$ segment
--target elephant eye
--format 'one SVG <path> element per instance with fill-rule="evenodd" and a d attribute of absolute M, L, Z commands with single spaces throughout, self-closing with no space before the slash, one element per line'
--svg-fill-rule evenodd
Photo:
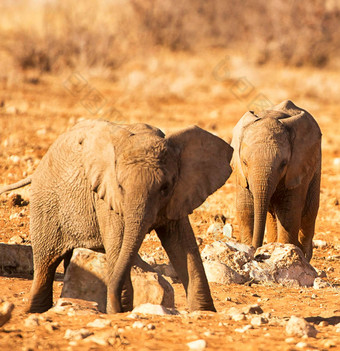
<path fill-rule="evenodd" d="M 245 166 L 249 165 L 248 164 L 246 160 L 244 158 L 242 161 Z"/>
<path fill-rule="evenodd" d="M 283 160 L 281 163 L 280 168 L 283 169 L 287 164 L 287 160 Z"/>
<path fill-rule="evenodd" d="M 163 184 L 160 189 L 161 195 L 165 197 L 166 196 L 170 193 L 169 192 L 170 188 L 169 183 L 167 183 L 167 182 Z"/>

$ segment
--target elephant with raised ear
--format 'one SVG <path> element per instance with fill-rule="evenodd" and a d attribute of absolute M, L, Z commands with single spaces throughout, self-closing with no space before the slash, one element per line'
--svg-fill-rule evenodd
<path fill-rule="evenodd" d="M 34 279 L 31 291 L 29 312 L 44 312 L 52 306 L 52 285 L 56 268 L 63 259 L 68 259 L 70 250 L 79 247 L 94 249 L 105 249 L 108 264 L 107 287 L 107 313 L 121 312 L 132 308 L 132 286 L 130 276 L 131 265 L 138 256 L 138 251 L 146 234 L 154 228 L 185 289 L 190 310 L 215 310 L 199 252 L 188 215 L 210 195 L 225 183 L 231 172 L 230 161 L 233 149 L 221 139 L 195 126 L 166 136 L 158 129 L 145 124 L 119 125 L 100 120 L 82 121 L 57 139 L 43 158 L 31 178 L 18 183 L 18 187 L 31 182 L 31 234 L 34 262 Z"/>
<path fill-rule="evenodd" d="M 233 130 L 232 146 L 234 150 L 232 166 L 236 175 L 237 188 L 236 195 L 236 210 L 240 229 L 241 241 L 257 248 L 263 244 L 265 228 L 267 222 L 267 242 L 291 243 L 300 247 L 309 261 L 312 256 L 312 241 L 319 204 L 321 165 L 321 131 L 315 119 L 306 111 L 298 107 L 292 101 L 284 101 L 270 110 L 264 111 L 257 115 L 252 112 L 248 112 L 242 117 Z"/>

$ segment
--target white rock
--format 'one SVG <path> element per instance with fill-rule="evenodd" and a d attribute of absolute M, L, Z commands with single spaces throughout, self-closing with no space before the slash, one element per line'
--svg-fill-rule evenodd
<path fill-rule="evenodd" d="M 139 329 L 141 329 L 145 327 L 145 324 L 143 322 L 139 321 L 135 321 L 132 325 L 132 328 Z"/>
<path fill-rule="evenodd" d="M 99 328 L 103 328 L 107 327 L 111 325 L 111 321 L 106 319 L 96 319 L 93 321 L 88 323 L 87 326 L 88 327 Z"/>
<path fill-rule="evenodd" d="M 209 226 L 206 234 L 208 235 L 206 236 L 212 237 L 216 240 L 221 240 L 223 237 L 223 223 L 219 222 L 214 222 Z"/>
<path fill-rule="evenodd" d="M 316 277 L 314 281 L 313 286 L 314 289 L 321 289 L 329 287 L 331 287 L 331 284 L 325 281 L 320 277 Z"/>
<path fill-rule="evenodd" d="M 98 309 L 104 313 L 106 310 L 106 299 L 107 289 L 105 284 L 106 278 L 106 259 L 104 254 L 85 249 L 75 249 L 71 261 L 64 278 L 64 283 L 61 296 L 65 297 L 95 301 L 98 303 Z M 134 306 L 149 302 L 156 304 L 161 304 L 170 308 L 174 307 L 174 291 L 171 285 L 161 276 L 155 272 L 145 272 L 142 268 L 134 266 L 131 270 L 131 278 L 134 291 L 133 302 Z M 144 262 L 146 267 L 150 267 Z"/>
<path fill-rule="evenodd" d="M 67 329 L 65 333 L 64 338 L 70 340 L 75 341 L 84 339 L 93 334 L 94 333 L 84 328 L 83 328 L 79 330 L 75 330 Z"/>
<path fill-rule="evenodd" d="M 268 323 L 268 322 L 267 318 L 266 318 L 262 316 L 258 315 L 259 316 L 255 316 L 251 319 L 250 323 L 255 327 L 256 326 L 260 326 L 264 324 Z"/>
<path fill-rule="evenodd" d="M 316 337 L 316 336 L 318 332 L 312 324 L 308 323 L 305 319 L 294 316 L 292 316 L 289 320 L 286 325 L 286 333 L 289 335 L 300 336 L 300 337 L 304 336 L 311 337 Z"/>
<path fill-rule="evenodd" d="M 15 164 L 19 163 L 21 159 L 20 157 L 15 155 L 11 155 L 9 158 L 9 160 L 13 162 Z"/>
<path fill-rule="evenodd" d="M 197 340 L 187 343 L 187 347 L 188 346 L 190 350 L 201 351 L 199 350 L 204 350 L 206 347 L 206 341 L 204 339 L 201 339 Z"/>
<path fill-rule="evenodd" d="M 250 325 L 247 325 L 242 328 L 236 328 L 235 331 L 241 333 L 243 333 L 251 329 L 253 329 L 253 326 L 249 324 Z"/>
<path fill-rule="evenodd" d="M 14 308 L 14 304 L 6 301 L 0 304 L 0 327 L 2 326 L 10 320 L 12 312 Z"/>
<path fill-rule="evenodd" d="M 310 346 L 305 342 L 298 342 L 296 345 L 297 348 L 306 348 Z"/>
<path fill-rule="evenodd" d="M 316 248 L 324 248 L 328 246 L 327 242 L 323 240 L 313 240 L 313 247 Z"/>
<path fill-rule="evenodd" d="M 227 223 L 223 226 L 223 234 L 224 238 L 229 239 L 233 238 L 232 237 L 233 232 L 233 228 L 231 224 Z"/>
<path fill-rule="evenodd" d="M 334 166 L 340 166 L 340 158 L 338 157 L 339 158 L 334 158 L 333 161 Z"/>
<path fill-rule="evenodd" d="M 30 315 L 30 316 L 26 318 L 24 322 L 24 326 L 28 328 L 34 328 L 40 325 L 39 318 L 35 315 Z"/>
<path fill-rule="evenodd" d="M 213 282 L 223 284 L 230 284 L 234 283 L 239 284 L 243 284 L 245 281 L 244 277 L 225 264 L 217 261 L 204 261 L 203 263 L 208 282 Z"/>
<path fill-rule="evenodd" d="M 161 315 L 171 315 L 178 314 L 178 312 L 174 310 L 170 310 L 165 307 L 161 305 L 157 305 L 149 303 L 147 303 L 138 306 L 133 309 L 132 313 L 148 314 Z"/>
<path fill-rule="evenodd" d="M 270 282 L 279 283 L 285 286 L 292 287 L 306 286 L 308 287 L 313 285 L 314 280 L 317 276 L 317 272 L 309 263 L 305 258 L 302 252 L 299 248 L 291 244 L 271 243 L 263 246 L 257 249 L 255 255 L 255 260 L 252 261 L 244 265 L 244 269 L 249 272 L 249 276 L 254 279 L 255 282 Z"/>

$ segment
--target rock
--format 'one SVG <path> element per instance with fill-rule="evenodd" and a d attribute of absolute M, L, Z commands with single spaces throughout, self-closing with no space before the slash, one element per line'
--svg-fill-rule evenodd
<path fill-rule="evenodd" d="M 135 321 L 132 325 L 132 328 L 139 329 L 141 329 L 145 327 L 145 324 L 143 322 L 139 321 Z"/>
<path fill-rule="evenodd" d="M 30 315 L 30 316 L 26 318 L 24 322 L 24 326 L 27 328 L 35 328 L 40 325 L 40 323 L 39 318 L 35 315 Z"/>
<path fill-rule="evenodd" d="M 236 328 L 235 331 L 241 333 L 243 333 L 251 329 L 253 329 L 253 326 L 249 324 L 250 325 L 247 325 L 242 328 Z"/>
<path fill-rule="evenodd" d="M 8 244 L 21 244 L 25 241 L 23 237 L 19 235 L 14 235 L 16 236 L 11 237 L 8 242 Z"/>
<path fill-rule="evenodd" d="M 91 332 L 88 330 L 84 328 L 83 328 L 79 330 L 75 330 L 67 329 L 65 333 L 64 338 L 69 340 L 76 341 L 84 339 L 90 336 L 91 335 L 93 335 L 93 332 Z"/>
<path fill-rule="evenodd" d="M 200 340 L 197 340 L 187 343 L 187 347 L 188 346 L 190 350 L 201 351 L 199 350 L 204 350 L 206 347 L 206 341 L 202 339 L 198 339 Z"/>
<path fill-rule="evenodd" d="M 340 323 L 339 323 L 335 325 L 336 331 L 338 333 L 340 333 Z"/>
<path fill-rule="evenodd" d="M 213 282 L 223 284 L 230 284 L 234 283 L 238 284 L 242 284 L 246 281 L 244 277 L 231 268 L 225 264 L 217 261 L 204 261 L 203 263 L 208 282 Z"/>
<path fill-rule="evenodd" d="M 232 320 L 237 321 L 245 320 L 246 318 L 244 311 L 241 310 L 235 307 L 231 307 L 227 312 L 227 315 L 231 317 Z"/>
<path fill-rule="evenodd" d="M 224 284 L 236 283 L 241 284 L 249 280 L 249 273 L 243 270 L 244 265 L 252 260 L 255 250 L 246 245 L 230 241 L 226 242 L 216 241 L 210 245 L 206 245 L 201 254 L 204 264 L 206 264 L 207 271 L 211 271 L 211 282 L 221 282 L 226 281 Z M 227 266 L 227 270 L 222 266 L 218 265 L 214 268 L 210 263 L 212 262 L 219 263 Z M 220 270 L 221 274 L 219 278 L 212 273 Z"/>
<path fill-rule="evenodd" d="M 321 289 L 329 287 L 331 287 L 331 284 L 325 281 L 320 277 L 316 277 L 314 281 L 313 286 L 314 289 Z"/>
<path fill-rule="evenodd" d="M 255 327 L 256 326 L 260 326 L 264 324 L 268 323 L 268 319 L 262 316 L 258 315 L 259 316 L 255 316 L 250 320 L 250 324 Z"/>
<path fill-rule="evenodd" d="M 106 298 L 107 290 L 105 282 L 106 278 L 106 263 L 105 254 L 86 249 L 75 249 L 64 278 L 64 283 L 61 295 L 63 297 L 75 298 L 93 301 L 97 301 L 99 310 L 105 312 L 106 310 Z M 133 287 L 135 292 L 133 304 L 136 306 L 148 302 L 156 304 L 161 304 L 170 308 L 174 307 L 174 292 L 172 286 L 161 276 L 155 272 L 147 272 L 138 267 L 134 266 L 131 270 L 131 278 Z"/>
<path fill-rule="evenodd" d="M 286 325 L 286 333 L 289 335 L 299 336 L 301 337 L 306 335 L 308 337 L 316 337 L 316 336 L 318 332 L 312 324 L 308 323 L 305 319 L 294 316 L 292 316 L 289 320 Z"/>
<path fill-rule="evenodd" d="M 10 320 L 12 312 L 14 308 L 14 304 L 6 301 L 0 304 L 0 327 L 1 327 Z"/>
<path fill-rule="evenodd" d="M 24 245 L 10 244 L 0 243 L 0 272 L 9 274 L 16 273 L 26 273 L 33 274 L 33 258 L 32 249 L 30 245 Z"/>
<path fill-rule="evenodd" d="M 20 194 L 15 193 L 11 192 L 8 196 L 8 202 L 9 206 L 16 207 L 14 206 L 21 207 L 26 206 L 28 205 L 28 201 L 24 200 Z"/>
<path fill-rule="evenodd" d="M 246 314 L 258 314 L 258 315 L 263 313 L 263 311 L 260 305 L 256 304 L 254 305 L 250 305 L 243 307 L 242 311 Z"/>
<path fill-rule="evenodd" d="M 233 228 L 231 224 L 228 223 L 223 226 L 223 235 L 225 239 L 231 239 L 232 237 L 233 232 Z"/>
<path fill-rule="evenodd" d="M 147 304 L 142 304 L 138 306 L 133 309 L 132 313 L 148 314 L 161 315 L 175 315 L 180 314 L 175 310 L 171 310 L 161 305 L 157 305 L 149 303 L 145 303 Z"/>
<path fill-rule="evenodd" d="M 309 287 L 313 285 L 314 280 L 317 276 L 317 272 L 309 263 L 305 258 L 302 252 L 299 248 L 291 244 L 271 243 L 263 246 L 257 249 L 255 255 L 255 260 L 252 261 L 244 265 L 244 269 L 249 272 L 249 276 L 256 282 L 270 282 L 279 283 L 285 286 L 294 287 L 304 286 Z"/>
<path fill-rule="evenodd" d="M 340 158 L 338 157 L 336 158 L 334 158 L 333 161 L 333 165 L 336 166 L 340 166 Z"/>
<path fill-rule="evenodd" d="M 310 346 L 305 342 L 298 342 L 296 345 L 297 348 L 306 348 Z"/>
<path fill-rule="evenodd" d="M 223 239 L 223 228 L 224 226 L 222 222 L 214 222 L 209 226 L 206 235 L 214 238 L 214 240 L 219 240 Z"/>
<path fill-rule="evenodd" d="M 313 247 L 316 248 L 326 248 L 328 245 L 326 241 L 320 240 L 313 240 Z"/>
<path fill-rule="evenodd" d="M 106 319 L 103 319 L 99 318 L 101 319 L 96 319 L 93 321 L 88 323 L 87 326 L 88 327 L 99 328 L 103 328 L 107 327 L 111 325 L 111 321 Z"/>

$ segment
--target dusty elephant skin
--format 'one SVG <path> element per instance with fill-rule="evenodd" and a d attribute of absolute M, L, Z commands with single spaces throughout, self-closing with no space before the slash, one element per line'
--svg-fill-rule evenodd
<path fill-rule="evenodd" d="M 107 313 L 114 313 L 132 309 L 132 289 L 130 269 L 146 233 L 155 229 L 186 291 L 189 310 L 215 310 L 203 266 L 188 215 L 211 194 L 225 183 L 232 171 L 229 164 L 233 149 L 221 139 L 197 127 L 190 127 L 165 137 L 160 130 L 145 124 L 119 125 L 99 120 L 81 122 L 57 139 L 43 158 L 32 177 L 16 184 L 20 187 L 31 182 L 31 219 L 30 226 L 34 263 L 34 279 L 31 291 L 29 312 L 44 312 L 52 306 L 52 285 L 56 268 L 63 259 L 69 260 L 71 250 L 78 247 L 93 249 L 105 249 L 108 264 L 107 285 Z"/>
<path fill-rule="evenodd" d="M 291 243 L 300 247 L 309 261 L 312 256 L 312 241 L 319 204 L 321 165 L 321 131 L 316 121 L 308 112 L 296 106 L 290 101 L 285 101 L 269 110 L 264 111 L 258 116 L 251 112 L 247 112 L 236 125 L 233 131 L 233 139 L 231 145 L 235 148 L 232 163 L 237 179 L 237 195 L 236 207 L 242 241 L 257 248 L 262 245 L 265 227 L 267 221 L 267 242 Z"/>

